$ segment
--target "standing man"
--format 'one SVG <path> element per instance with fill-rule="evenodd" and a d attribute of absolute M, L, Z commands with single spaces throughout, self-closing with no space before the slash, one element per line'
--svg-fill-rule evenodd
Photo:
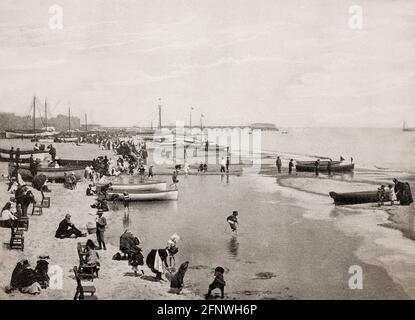
<path fill-rule="evenodd" d="M 55 162 L 56 156 L 56 149 L 52 144 L 48 147 L 50 147 L 49 153 L 51 156 L 52 163 L 53 162 Z"/>
<path fill-rule="evenodd" d="M 292 169 L 294 165 L 293 160 L 294 159 L 290 159 L 289 166 L 288 164 L 289 171 L 290 176 L 292 173 Z"/>
<path fill-rule="evenodd" d="M 226 166 L 226 161 L 224 157 L 222 157 L 221 162 L 221 167 L 220 171 L 221 173 L 223 172 L 224 174 Z"/>
<path fill-rule="evenodd" d="M 9 154 L 10 160 L 13 160 L 14 156 L 14 147 L 11 147 L 10 152 L 9 150 Z"/>
<path fill-rule="evenodd" d="M 31 173 L 32 177 L 35 177 L 37 173 L 37 165 L 33 157 L 33 153 L 32 155 L 31 153 L 29 161 L 30 165 L 29 166 Z"/>
<path fill-rule="evenodd" d="M 320 159 L 319 159 L 314 163 L 315 167 L 315 175 L 318 176 L 319 176 L 319 169 L 320 163 Z"/>
<path fill-rule="evenodd" d="M 229 172 L 230 160 L 230 158 L 228 154 L 226 161 L 226 172 Z"/>
<path fill-rule="evenodd" d="M 97 212 L 98 218 L 97 216 L 96 223 L 96 227 L 97 241 L 100 249 L 106 250 L 106 248 L 104 234 L 107 223 L 105 217 L 103 217 L 103 210 L 99 209 Z"/>
<path fill-rule="evenodd" d="M 21 151 L 20 153 L 20 148 L 17 148 L 15 154 L 15 158 L 16 166 L 20 165 L 19 164 L 20 158 Z"/>
<path fill-rule="evenodd" d="M 281 173 L 282 162 L 281 161 L 280 156 L 277 156 L 276 164 L 278 171 L 278 173 Z"/>
<path fill-rule="evenodd" d="M 332 172 L 332 162 L 331 158 L 328 162 L 327 168 L 328 174 L 328 176 L 331 176 Z"/>

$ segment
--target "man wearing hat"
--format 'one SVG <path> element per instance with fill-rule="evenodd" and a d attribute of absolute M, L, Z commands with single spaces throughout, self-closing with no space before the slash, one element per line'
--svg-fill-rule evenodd
<path fill-rule="evenodd" d="M 61 238 L 61 239 L 65 238 L 69 238 L 73 235 L 75 235 L 75 237 L 82 237 L 87 235 L 85 234 L 84 234 L 78 229 L 75 226 L 71 221 L 71 216 L 70 214 L 66 214 L 65 219 L 62 220 L 59 225 L 55 235 L 56 238 Z"/>
<path fill-rule="evenodd" d="M 232 230 L 232 232 L 237 232 L 238 221 L 237 217 L 238 215 L 238 211 L 233 211 L 232 215 L 228 217 L 227 216 L 227 221 L 229 224 Z"/>
<path fill-rule="evenodd" d="M 100 249 L 106 250 L 105 240 L 104 235 L 105 229 L 107 224 L 106 219 L 103 215 L 103 211 L 102 209 L 98 209 L 97 214 L 98 217 L 96 219 L 96 229 L 97 241 Z"/>

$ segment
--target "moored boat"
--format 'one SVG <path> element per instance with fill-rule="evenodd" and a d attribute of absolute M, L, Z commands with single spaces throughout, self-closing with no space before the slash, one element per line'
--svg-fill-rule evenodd
<path fill-rule="evenodd" d="M 152 182 L 145 182 L 137 184 L 112 184 L 112 185 L 109 192 L 115 192 L 119 193 L 126 192 L 131 193 L 129 192 L 150 191 L 165 191 L 167 188 L 167 183 L 162 181 L 156 181 Z"/>
<path fill-rule="evenodd" d="M 34 158 L 39 158 L 43 159 L 47 155 L 49 151 L 47 150 L 31 150 L 24 149 L 20 150 L 20 160 L 29 160 L 31 154 L 32 155 L 33 153 Z M 10 149 L 8 149 L 0 148 L 0 161 L 2 162 L 6 162 L 10 161 Z M 15 156 L 16 152 L 16 147 L 13 153 L 13 157 Z"/>
<path fill-rule="evenodd" d="M 354 170 L 354 163 L 345 163 L 338 161 L 332 161 L 331 171 L 334 172 L 349 172 Z M 315 170 L 315 161 L 297 161 L 296 164 L 296 171 L 301 172 L 314 172 Z M 322 172 L 327 172 L 328 170 L 328 161 L 320 161 L 319 167 L 319 171 Z"/>
<path fill-rule="evenodd" d="M 379 201 L 378 192 L 376 191 L 365 191 L 361 192 L 356 192 L 342 193 L 330 192 L 329 194 L 331 198 L 333 198 L 336 205 L 348 205 L 368 203 L 375 203 Z M 388 198 L 389 200 L 389 192 L 385 190 L 385 196 L 386 202 Z"/>
<path fill-rule="evenodd" d="M 178 200 L 178 189 L 173 190 L 155 191 L 147 191 L 133 192 L 129 193 L 129 198 L 130 196 L 131 201 L 147 201 L 174 200 Z M 107 199 L 114 201 L 123 200 L 123 193 L 111 191 L 109 191 Z"/>
<path fill-rule="evenodd" d="M 5 134 L 7 139 L 30 139 L 42 137 L 51 137 L 57 133 L 53 132 L 50 132 L 46 130 L 42 130 L 41 129 L 37 130 L 5 130 Z"/>
<path fill-rule="evenodd" d="M 65 174 L 69 175 L 73 172 L 78 180 L 82 178 L 84 173 L 84 167 L 76 166 L 63 166 L 58 168 L 50 167 L 39 166 L 37 170 L 37 174 L 43 174 L 50 180 L 64 180 Z M 31 173 L 29 165 L 25 164 L 20 164 L 18 170 L 21 175 L 23 179 L 29 179 L 29 180 L 33 179 L 32 173 Z M 8 168 L 9 175 L 11 175 L 17 166 L 13 163 L 9 163 Z"/>

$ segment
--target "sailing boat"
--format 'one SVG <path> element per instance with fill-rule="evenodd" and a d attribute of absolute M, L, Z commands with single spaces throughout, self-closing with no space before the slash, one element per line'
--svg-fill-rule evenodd
<path fill-rule="evenodd" d="M 6 138 L 19 138 L 23 139 L 25 138 L 29 139 L 40 138 L 50 137 L 57 133 L 56 132 L 50 131 L 49 132 L 48 128 L 36 129 L 36 120 L 35 122 L 36 114 L 36 97 L 34 97 L 33 100 L 33 116 L 32 114 L 33 127 L 32 129 L 12 130 L 5 130 L 6 136 Z"/>
<path fill-rule="evenodd" d="M 72 137 L 72 131 L 74 130 L 71 130 L 71 112 L 69 107 L 68 118 L 68 124 L 69 124 L 67 132 L 61 136 L 57 137 L 55 140 L 55 142 L 78 142 L 78 137 Z"/>
<path fill-rule="evenodd" d="M 406 131 L 415 131 L 415 128 L 411 127 L 408 127 L 406 121 L 403 121 L 403 129 L 401 130 Z"/>

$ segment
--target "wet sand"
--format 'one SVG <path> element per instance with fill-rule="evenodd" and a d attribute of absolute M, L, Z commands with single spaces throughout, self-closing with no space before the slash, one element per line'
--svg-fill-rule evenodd
<path fill-rule="evenodd" d="M 399 231 L 377 225 L 388 220 L 386 211 L 368 208 L 369 212 L 361 212 L 354 209 L 336 209 L 327 195 L 329 188 L 342 189 L 366 188 L 376 182 L 364 176 L 357 186 L 349 182 L 357 177 L 336 177 L 330 181 L 323 176 L 318 179 L 310 177 L 266 176 L 253 173 L 241 176 L 219 175 L 179 176 L 179 201 L 162 202 L 132 203 L 129 214 L 125 214 L 121 204 L 110 204 L 110 212 L 106 213 L 109 225 L 106 233 L 108 250 L 99 252 L 101 256 L 101 267 L 100 278 L 94 281 L 99 299 L 202 299 L 213 276 L 213 269 L 218 265 L 225 267 L 226 299 L 405 299 L 414 296 L 412 290 L 404 283 L 402 273 L 407 277 L 412 266 L 411 262 L 400 268 L 396 262 L 394 270 L 390 265 L 396 250 L 386 249 L 384 243 L 402 245 L 394 239 L 403 236 Z M 94 210 L 90 208 L 94 198 L 84 196 L 87 182 L 80 182 L 77 190 L 66 190 L 59 184 L 50 184 L 52 204 L 50 209 L 45 209 L 43 215 L 31 217 L 29 232 L 25 236 L 26 246 L 24 252 L 1 248 L 0 275 L 0 286 L 4 288 L 8 283 L 15 264 L 22 258 L 28 258 L 34 267 L 37 255 L 45 252 L 52 257 L 50 263 L 60 265 L 64 272 L 64 282 L 62 291 L 49 289 L 34 297 L 17 293 L 10 295 L 0 292 L 0 299 L 72 299 L 76 286 L 71 270 L 78 262 L 75 239 L 58 240 L 54 238 L 55 229 L 66 213 L 70 213 L 74 223 L 84 229 L 88 222 L 94 220 Z M 150 282 L 152 272 L 146 268 L 146 279 L 131 277 L 131 269 L 125 261 L 113 261 L 112 256 L 118 251 L 119 237 L 126 227 L 141 239 L 144 256 L 152 249 L 165 247 L 167 239 L 175 232 L 181 235 L 177 264 L 190 260 L 190 266 L 185 278 L 185 288 L 182 295 L 168 294 L 169 284 Z M 360 265 L 364 271 L 364 286 L 362 290 L 352 290 L 348 287 L 349 269 L 351 265 Z M 237 237 L 230 234 L 225 218 L 235 209 L 239 210 L 240 229 Z M 0 187 L 0 202 L 5 203 L 9 197 L 4 180 Z M 8 242 L 10 234 L 9 229 L 0 229 L 0 237 L 3 244 Z M 268 175 L 274 171 L 268 167 Z M 95 235 L 88 236 L 95 240 Z"/>

